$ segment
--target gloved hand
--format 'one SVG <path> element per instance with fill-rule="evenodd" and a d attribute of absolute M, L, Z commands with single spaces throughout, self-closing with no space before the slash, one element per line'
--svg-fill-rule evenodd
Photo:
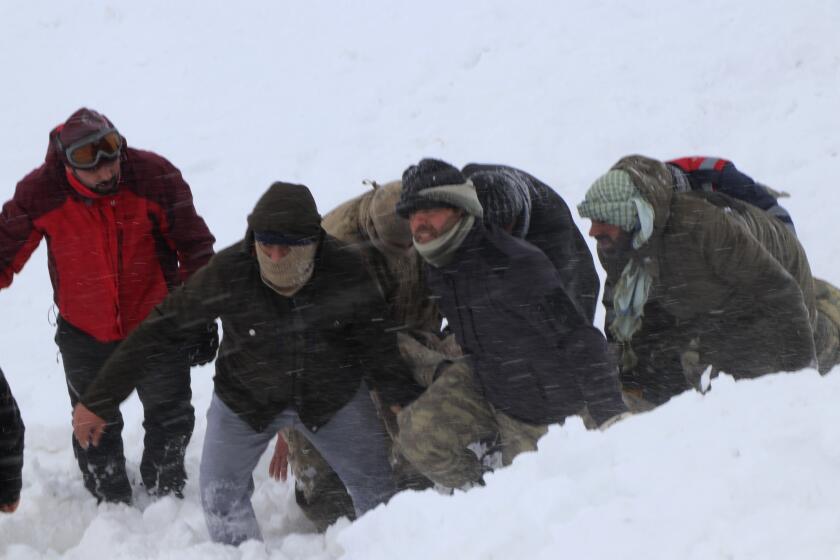
<path fill-rule="evenodd" d="M 217 323 L 214 321 L 207 324 L 205 328 L 199 333 L 195 334 L 193 340 L 196 340 L 191 345 L 187 347 L 187 351 L 190 361 L 190 366 L 195 366 L 204 365 L 214 360 L 219 346 L 219 336 Z"/>

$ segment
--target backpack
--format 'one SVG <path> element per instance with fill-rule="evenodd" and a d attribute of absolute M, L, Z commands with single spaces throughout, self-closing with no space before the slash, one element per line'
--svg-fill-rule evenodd
<path fill-rule="evenodd" d="M 680 192 L 693 191 L 719 192 L 757 207 L 780 220 L 793 230 L 793 222 L 788 212 L 777 203 L 778 194 L 739 171 L 731 161 L 722 158 L 698 156 L 693 156 L 670 160 L 666 163 L 673 176 L 676 190 Z"/>

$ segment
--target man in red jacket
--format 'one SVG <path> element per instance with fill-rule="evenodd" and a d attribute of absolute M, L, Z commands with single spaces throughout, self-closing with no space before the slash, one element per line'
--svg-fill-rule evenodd
<path fill-rule="evenodd" d="M 130 148 L 109 119 L 97 112 L 83 107 L 50 132 L 46 161 L 17 184 L 13 198 L 5 203 L 0 214 L 0 290 L 8 287 L 43 238 L 47 239 L 49 270 L 59 315 L 56 341 L 61 352 L 72 406 L 77 402 L 110 354 L 164 297 L 212 257 L 214 238 L 193 205 L 191 190 L 176 167 L 157 154 Z M 205 334 L 203 347 L 184 348 L 181 360 L 158 363 L 137 390 L 144 407 L 145 449 L 140 467 L 143 482 L 149 494 L 181 494 L 185 482 L 184 453 L 194 426 L 194 411 L 190 402 L 189 367 L 213 360 L 218 342 L 216 324 L 195 326 Z M 131 503 L 132 491 L 126 472 L 121 435 L 121 416 L 108 430 L 101 446 L 82 449 L 73 439 L 74 451 L 87 488 L 100 501 Z"/>

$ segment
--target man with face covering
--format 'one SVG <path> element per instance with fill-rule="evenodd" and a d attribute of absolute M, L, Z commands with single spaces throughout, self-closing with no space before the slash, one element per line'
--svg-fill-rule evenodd
<path fill-rule="evenodd" d="M 370 274 L 375 280 L 385 300 L 388 318 L 398 329 L 398 339 L 410 366 L 414 349 L 430 345 L 435 349 L 439 345 L 440 317 L 436 305 L 427 297 L 421 262 L 411 243 L 410 231 L 406 220 L 398 216 L 394 210 L 400 194 L 401 181 L 394 181 L 381 185 L 374 183 L 371 190 L 340 205 L 323 218 L 322 227 L 331 235 L 358 249 Z M 287 430 L 279 434 L 269 474 L 285 481 L 288 463 L 295 476 L 297 501 L 308 518 L 322 531 L 341 517 L 355 517 L 352 502 L 339 478 L 308 440 L 297 430 Z M 418 477 L 398 454 L 391 454 L 400 487 L 425 487 L 422 477 Z M 384 417 L 389 433 L 394 434 L 396 429 L 394 415 L 387 407 L 380 407 L 379 412 Z"/>
<path fill-rule="evenodd" d="M 393 326 L 389 323 L 381 296 L 357 251 L 325 233 L 313 197 L 306 186 L 275 182 L 259 200 L 248 220 L 248 231 L 242 241 L 218 253 L 209 264 L 163 302 L 111 358 L 81 400 L 74 413 L 75 435 L 83 446 L 96 445 L 108 419 L 144 373 L 145 357 L 151 353 L 166 355 L 189 340 L 192 326 L 221 317 L 224 334 L 216 361 L 215 392 L 209 411 L 200 475 L 201 499 L 212 540 L 234 545 L 262 537 L 250 500 L 253 489 L 252 472 L 267 445 L 280 428 L 295 428 L 313 444 L 347 487 L 357 516 L 389 498 L 395 492 L 384 431 L 368 391 L 374 388 L 386 406 L 407 405 L 418 392 L 398 354 Z"/>
<path fill-rule="evenodd" d="M 178 169 L 158 154 L 130 147 L 108 117 L 83 107 L 50 132 L 48 150 L 44 163 L 22 179 L 0 215 L 0 289 L 8 288 L 43 238 L 47 241 L 49 268 L 58 315 L 55 340 L 61 353 L 71 405 L 75 405 L 108 357 L 162 299 L 208 261 L 213 253 L 214 238 L 194 207 L 191 191 Z M 207 363 L 214 358 L 218 340 L 215 322 L 196 326 L 196 343 L 168 361 L 158 363 L 138 385 L 138 395 L 144 407 L 145 446 L 140 468 L 143 483 L 150 495 L 181 494 L 185 484 L 184 453 L 195 423 L 188 377 L 190 366 Z M 131 502 L 132 496 L 121 439 L 122 418 L 117 414 L 99 448 L 83 449 L 73 440 L 73 448 L 86 487 L 99 501 Z"/>
<path fill-rule="evenodd" d="M 324 216 L 322 226 L 328 234 L 348 244 L 359 251 L 371 276 L 375 279 L 384 299 L 388 317 L 397 329 L 398 341 L 408 332 L 439 332 L 440 320 L 436 305 L 426 297 L 421 264 L 411 245 L 411 238 L 407 223 L 392 210 L 399 198 L 401 182 L 393 181 L 382 185 L 374 182 L 371 190 L 340 205 Z M 321 532 L 341 517 L 356 518 L 351 499 L 339 477 L 305 436 L 296 430 L 288 429 L 278 433 L 276 449 L 280 454 L 273 458 L 269 471 L 274 478 L 285 480 L 287 475 L 287 462 L 295 477 L 297 503 Z M 396 469 L 397 481 L 401 486 L 414 487 L 423 486 L 417 479 L 407 480 L 406 476 L 414 478 L 415 473 L 405 473 L 399 457 L 392 452 L 391 460 Z M 394 418 L 388 409 L 380 407 L 378 411 L 392 434 L 394 427 Z"/>

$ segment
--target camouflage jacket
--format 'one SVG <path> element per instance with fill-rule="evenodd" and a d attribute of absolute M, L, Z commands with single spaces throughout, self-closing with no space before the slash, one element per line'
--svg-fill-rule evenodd
<path fill-rule="evenodd" d="M 370 214 L 370 204 L 375 190 L 371 190 L 343 203 L 324 216 L 322 226 L 329 234 L 359 250 L 371 275 L 376 281 L 386 302 L 390 320 L 405 329 L 439 333 L 441 320 L 437 305 L 429 298 L 421 258 L 415 250 L 398 253 L 382 247 Z M 399 180 L 376 187 L 382 189 L 399 188 Z"/>

